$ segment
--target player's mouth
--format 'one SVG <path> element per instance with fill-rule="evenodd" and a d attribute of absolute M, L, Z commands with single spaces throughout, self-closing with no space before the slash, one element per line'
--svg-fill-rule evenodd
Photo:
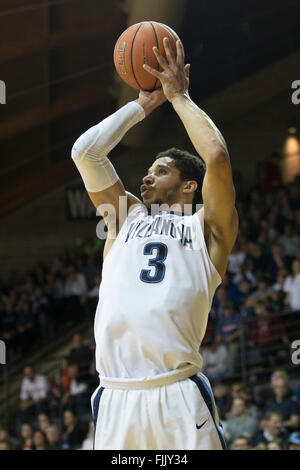
<path fill-rule="evenodd" d="M 143 198 L 148 196 L 150 191 L 154 188 L 152 188 L 144 184 L 140 188 L 140 194 L 142 198 L 143 196 Z"/>

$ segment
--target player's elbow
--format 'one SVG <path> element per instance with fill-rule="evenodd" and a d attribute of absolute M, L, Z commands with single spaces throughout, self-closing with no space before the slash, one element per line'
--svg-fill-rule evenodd
<path fill-rule="evenodd" d="M 207 162 L 207 166 L 226 169 L 231 171 L 231 167 L 229 155 L 227 151 L 223 148 L 219 146 L 216 146 L 210 153 L 210 154 L 209 158 Z"/>
<path fill-rule="evenodd" d="M 79 137 L 75 142 L 72 147 L 71 154 L 71 158 L 75 161 L 82 159 L 84 156 L 85 155 L 84 148 L 82 148 L 81 137 Z"/>

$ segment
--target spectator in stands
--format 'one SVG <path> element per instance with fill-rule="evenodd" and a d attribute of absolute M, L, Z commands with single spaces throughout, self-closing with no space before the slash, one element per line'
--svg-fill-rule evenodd
<path fill-rule="evenodd" d="M 51 421 L 48 415 L 44 413 L 39 413 L 37 417 L 38 429 L 44 432 L 45 433 L 47 428 L 51 425 Z"/>
<path fill-rule="evenodd" d="M 101 279 L 99 275 L 94 278 L 93 283 L 94 283 L 93 287 L 89 290 L 87 294 L 81 296 L 80 301 L 83 306 L 84 311 L 84 315 L 88 320 L 92 320 L 94 317 L 99 297 L 99 291 Z"/>
<path fill-rule="evenodd" d="M 252 438 L 252 445 L 256 446 L 261 443 L 265 443 L 266 444 L 271 441 L 278 438 L 283 439 L 285 443 L 289 436 L 287 432 L 284 429 L 282 416 L 280 413 L 273 411 L 269 411 L 264 418 L 264 423 L 263 430 L 258 431 Z"/>
<path fill-rule="evenodd" d="M 256 278 L 252 269 L 251 263 L 246 261 L 241 265 L 240 270 L 240 272 L 236 274 L 233 278 L 233 282 L 238 286 L 240 287 L 240 285 L 243 280 L 247 280 L 249 281 L 251 285 L 251 290 L 255 287 L 257 283 Z"/>
<path fill-rule="evenodd" d="M 247 306 L 251 306 L 256 307 L 254 306 L 258 303 L 256 302 L 267 300 L 270 296 L 272 292 L 272 290 L 269 285 L 267 279 L 264 277 L 262 277 L 258 279 L 258 283 L 257 287 L 249 296 L 247 300 Z"/>
<path fill-rule="evenodd" d="M 39 429 L 34 431 L 32 438 L 33 445 L 32 450 L 47 450 L 47 441 L 45 433 Z"/>
<path fill-rule="evenodd" d="M 70 410 L 65 410 L 64 415 L 64 431 L 62 437 L 62 444 L 65 449 L 79 449 L 81 446 L 86 434 L 86 430 L 84 430 L 80 424 L 76 415 Z"/>
<path fill-rule="evenodd" d="M 0 451 L 5 450 L 13 450 L 13 447 L 8 443 L 10 442 L 4 441 L 1 442 L 0 440 Z"/>
<path fill-rule="evenodd" d="M 300 405 L 300 385 L 294 390 L 293 395 L 294 399 L 296 400 L 299 405 Z"/>
<path fill-rule="evenodd" d="M 278 272 L 282 270 L 286 270 L 286 269 L 288 265 L 288 260 L 285 254 L 283 246 L 279 243 L 277 242 L 272 245 L 272 255 L 269 261 L 267 269 L 268 273 L 270 273 L 272 280 L 276 279 Z"/>
<path fill-rule="evenodd" d="M 21 384 L 20 401 L 20 414 L 21 422 L 24 422 L 24 419 L 29 419 L 29 421 L 40 413 L 46 411 L 48 406 L 47 398 L 48 392 L 48 383 L 45 377 L 36 373 L 32 365 L 26 365 L 24 368 L 24 377 Z"/>
<path fill-rule="evenodd" d="M 219 343 L 213 338 L 208 338 L 203 346 L 201 350 L 203 361 L 202 372 L 213 382 L 216 380 L 221 379 L 231 374 L 232 370 L 232 364 L 229 355 L 227 347 L 225 344 Z"/>
<path fill-rule="evenodd" d="M 17 347 L 17 315 L 14 309 L 13 303 L 11 301 L 7 301 L 5 305 L 2 303 L 0 310 L 0 325 L 1 339 L 5 341 L 6 345 L 7 362 L 13 360 Z"/>
<path fill-rule="evenodd" d="M 74 266 L 71 264 L 65 268 L 64 272 L 65 276 L 64 291 L 64 295 L 68 300 L 65 309 L 64 313 L 65 321 L 71 323 L 75 321 L 79 321 L 83 319 L 83 311 L 82 307 L 80 303 L 80 296 L 87 294 L 87 283 L 84 275 L 76 271 Z"/>
<path fill-rule="evenodd" d="M 273 393 L 273 397 L 268 401 L 264 409 L 264 413 L 271 411 L 278 411 L 282 415 L 284 427 L 290 431 L 298 429 L 300 425 L 300 407 L 298 403 L 293 399 L 293 392 L 289 390 L 287 382 L 281 378 L 275 378 L 271 384 Z"/>
<path fill-rule="evenodd" d="M 93 255 L 89 255 L 91 256 L 88 256 L 85 263 L 81 270 L 87 281 L 88 285 L 89 286 L 93 286 L 95 279 L 99 277 L 99 281 L 100 279 L 100 266 L 95 264 L 95 260 Z"/>
<path fill-rule="evenodd" d="M 87 293 L 87 283 L 84 275 L 76 271 L 74 266 L 72 265 L 71 265 L 66 268 L 66 279 L 64 288 L 65 290 L 65 296 L 68 297 L 74 296 L 79 297 Z"/>
<path fill-rule="evenodd" d="M 33 434 L 33 430 L 31 424 L 27 423 L 23 423 L 21 427 L 21 440 L 20 449 L 23 450 L 31 450 L 33 445 L 32 438 Z"/>
<path fill-rule="evenodd" d="M 57 426 L 55 425 L 50 425 L 46 430 L 47 446 L 47 450 L 63 450 L 61 438 L 61 434 Z"/>
<path fill-rule="evenodd" d="M 272 286 L 272 290 L 276 292 L 282 292 L 284 295 L 285 297 L 284 286 L 285 282 L 288 272 L 289 271 L 285 268 L 280 268 L 277 273 L 276 281 Z"/>
<path fill-rule="evenodd" d="M 300 432 L 295 432 L 291 434 L 288 440 L 288 450 L 300 450 Z"/>
<path fill-rule="evenodd" d="M 246 405 L 247 413 L 249 415 L 258 420 L 260 416 L 260 412 L 258 407 L 255 403 L 255 402 L 252 391 L 242 383 L 240 382 L 233 382 L 231 385 L 231 393 L 232 399 L 240 398 L 244 400 Z M 229 413 L 228 417 L 231 417 Z"/>
<path fill-rule="evenodd" d="M 217 290 L 213 300 L 213 306 L 216 311 L 217 315 L 217 319 L 218 318 L 222 315 L 223 311 L 223 307 L 224 303 L 228 301 L 228 297 L 226 288 L 224 286 L 220 285 Z"/>
<path fill-rule="evenodd" d="M 216 331 L 216 339 L 218 343 L 224 342 L 228 347 L 233 366 L 237 364 L 238 359 L 239 345 L 239 339 L 241 334 L 242 324 L 242 318 L 240 314 L 234 310 L 234 306 L 232 302 L 227 301 L 223 306 L 223 314 L 219 318 Z"/>
<path fill-rule="evenodd" d="M 18 442 L 20 441 L 13 436 L 11 436 L 7 428 L 6 428 L 1 425 L 0 426 L 0 444 L 3 443 L 7 443 L 10 448 L 14 448 L 18 446 Z"/>
<path fill-rule="evenodd" d="M 89 423 L 88 432 L 82 444 L 81 449 L 82 450 L 93 450 L 94 444 L 94 424 L 92 420 Z"/>
<path fill-rule="evenodd" d="M 283 439 L 275 439 L 272 441 L 268 442 L 266 446 L 266 450 L 286 450 L 286 445 Z"/>
<path fill-rule="evenodd" d="M 274 394 L 272 386 L 273 381 L 279 378 L 283 380 L 284 380 L 287 384 L 289 380 L 288 375 L 286 371 L 282 369 L 277 369 L 271 374 L 269 383 L 261 387 L 258 387 L 258 389 L 256 393 L 256 400 L 261 409 L 262 408 L 264 407 L 268 401 L 270 401 L 274 398 Z"/>
<path fill-rule="evenodd" d="M 285 293 L 281 290 L 273 290 L 266 304 L 269 311 L 279 314 L 283 313 L 286 309 L 285 308 Z"/>
<path fill-rule="evenodd" d="M 238 286 L 234 283 L 232 281 L 233 276 L 228 270 L 224 275 L 221 286 L 225 288 L 227 292 L 227 296 L 228 300 L 233 302 L 236 306 L 238 304 L 239 300 L 239 290 Z"/>
<path fill-rule="evenodd" d="M 293 224 L 291 222 L 287 221 L 284 225 L 283 234 L 278 238 L 279 243 L 283 246 L 285 253 L 286 256 L 291 259 L 295 257 L 297 253 L 300 248 L 300 243 L 299 245 L 300 240 L 299 235 L 296 234 L 295 231 Z"/>
<path fill-rule="evenodd" d="M 76 363 L 70 363 L 69 368 L 69 375 L 71 379 L 69 392 L 65 393 L 62 399 L 62 402 L 65 408 L 71 409 L 75 414 L 79 416 L 86 413 L 89 408 L 89 399 L 88 388 L 87 383 L 83 382 L 78 379 L 78 367 Z"/>
<path fill-rule="evenodd" d="M 84 344 L 82 337 L 80 333 L 73 334 L 72 343 L 72 347 L 68 357 L 69 361 L 78 365 L 78 370 L 79 378 L 84 378 L 88 373 L 90 362 L 93 355 L 91 350 L 88 346 Z"/>
<path fill-rule="evenodd" d="M 234 440 L 231 447 L 231 450 L 251 450 L 250 440 L 248 437 L 244 436 L 239 436 L 234 439 Z"/>
<path fill-rule="evenodd" d="M 32 304 L 32 308 L 35 319 L 41 339 L 43 340 L 46 338 L 52 338 L 54 334 L 54 327 L 53 320 L 51 317 L 49 300 L 40 286 L 37 286 L 34 291 L 34 296 Z"/>
<path fill-rule="evenodd" d="M 252 241 L 248 243 L 248 253 L 246 258 L 245 263 L 249 263 L 251 265 L 252 269 L 259 277 L 263 276 L 267 268 L 269 261 L 269 256 L 266 255 L 262 253 L 262 249 L 258 242 L 257 243 Z"/>
<path fill-rule="evenodd" d="M 287 303 L 291 310 L 300 310 L 300 260 L 294 259 L 292 263 L 292 267 L 291 269 L 292 273 L 286 278 L 284 286 L 284 290 L 287 294 Z"/>
<path fill-rule="evenodd" d="M 266 307 L 264 302 L 260 300 L 257 303 L 255 309 L 255 317 L 253 322 L 253 326 L 251 339 L 249 342 L 249 347 L 252 348 L 256 347 L 263 357 L 267 356 L 272 364 L 274 361 L 274 353 L 277 353 L 276 347 L 289 342 L 285 329 L 278 317 L 270 313 Z M 272 350 L 265 347 L 269 347 L 273 345 Z"/>
<path fill-rule="evenodd" d="M 224 382 L 216 382 L 213 386 L 213 392 L 215 400 L 216 405 L 219 413 L 219 417 L 223 423 L 226 419 L 226 414 L 230 411 L 232 404 L 232 395 L 231 397 L 229 386 Z"/>
<path fill-rule="evenodd" d="M 71 378 L 69 372 L 69 365 L 67 357 L 63 357 L 60 361 L 60 367 L 59 372 L 56 373 L 53 384 L 51 392 L 51 409 L 57 409 L 60 403 L 60 401 L 65 395 L 69 393 L 70 389 Z"/>
<path fill-rule="evenodd" d="M 246 256 L 246 254 L 241 248 L 239 241 L 237 240 L 229 256 L 228 261 L 228 271 L 235 275 L 239 273 L 242 265 L 244 263 Z"/>
<path fill-rule="evenodd" d="M 245 436 L 251 438 L 255 433 L 258 427 L 258 421 L 247 413 L 245 400 L 241 398 L 234 398 L 231 411 L 231 417 L 227 420 L 226 427 L 226 432 L 225 436 L 231 444 L 238 436 Z"/>
<path fill-rule="evenodd" d="M 251 294 L 252 290 L 252 286 L 250 280 L 246 278 L 242 279 L 239 285 L 239 302 L 238 302 L 241 309 L 245 308 L 246 307 L 245 303 Z"/>

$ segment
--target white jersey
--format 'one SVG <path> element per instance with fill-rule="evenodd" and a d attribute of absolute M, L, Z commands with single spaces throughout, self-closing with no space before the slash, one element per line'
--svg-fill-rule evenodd
<path fill-rule="evenodd" d="M 128 379 L 142 379 L 157 376 L 191 365 L 201 369 L 202 361 L 199 348 L 205 333 L 213 296 L 221 279 L 209 257 L 204 238 L 203 223 L 203 207 L 200 212 L 202 216 L 202 223 L 197 214 L 187 216 L 179 213 L 162 211 L 153 216 L 145 214 L 145 207 L 137 204 L 130 212 L 103 263 L 102 281 L 100 287 L 94 330 L 96 345 L 96 368 L 101 377 Z"/>

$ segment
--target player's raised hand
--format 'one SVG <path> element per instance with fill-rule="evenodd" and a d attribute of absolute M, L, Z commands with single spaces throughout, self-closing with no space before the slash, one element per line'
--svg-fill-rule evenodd
<path fill-rule="evenodd" d="M 149 114 L 156 108 L 166 101 L 166 97 L 165 96 L 162 87 L 151 92 L 147 91 L 142 91 L 142 89 L 139 93 L 139 96 L 137 100 L 134 101 L 138 102 L 144 108 L 146 116 Z"/>
<path fill-rule="evenodd" d="M 156 47 L 153 48 L 156 58 L 162 69 L 162 71 L 158 71 L 146 64 L 143 65 L 144 69 L 160 80 L 165 97 L 171 102 L 177 95 L 188 95 L 189 83 L 189 76 L 190 64 L 184 65 L 184 55 L 183 46 L 180 40 L 176 41 L 177 58 L 175 57 L 170 45 L 168 38 L 164 38 L 163 42 L 166 54 L 166 60 L 161 54 Z"/>

